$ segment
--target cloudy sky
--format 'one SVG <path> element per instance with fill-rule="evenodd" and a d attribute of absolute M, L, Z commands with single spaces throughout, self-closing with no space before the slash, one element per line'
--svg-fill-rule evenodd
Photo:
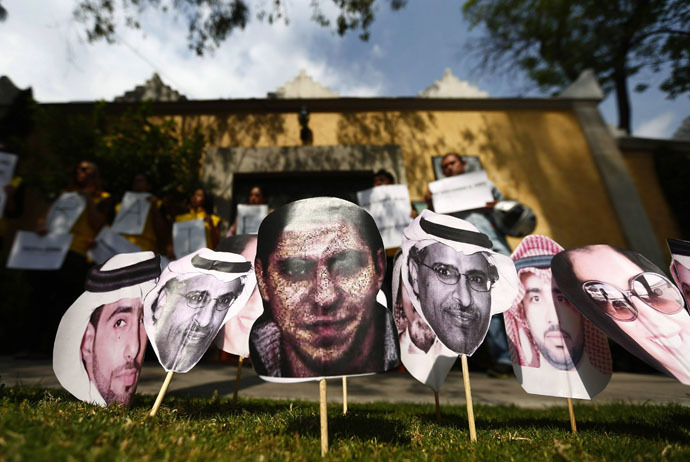
<path fill-rule="evenodd" d="M 110 100 L 150 78 L 156 71 L 165 82 L 191 99 L 205 99 L 262 97 L 294 78 L 302 68 L 317 81 L 344 96 L 414 96 L 440 78 L 447 67 L 457 76 L 486 91 L 493 97 L 540 96 L 519 73 L 508 75 L 488 75 L 477 70 L 475 62 L 467 56 L 466 40 L 477 32 L 470 33 L 460 13 L 460 2 L 445 0 L 410 0 L 406 9 L 392 13 L 384 4 L 378 13 L 368 42 L 362 42 L 353 34 L 342 38 L 312 22 L 309 0 L 287 0 L 289 23 L 269 25 L 253 19 L 245 30 L 236 32 L 212 55 L 199 58 L 186 47 L 186 25 L 170 17 L 148 13 L 142 18 L 143 32 L 121 28 L 116 44 L 87 44 L 83 25 L 72 19 L 72 9 L 78 0 L 2 0 L 9 16 L 0 26 L 0 75 L 7 75 L 20 88 L 32 87 L 36 99 L 41 102 L 86 101 L 100 99 Z M 690 111 L 687 94 L 671 101 L 655 89 L 662 77 L 651 78 L 652 88 L 642 94 L 631 94 L 634 135 L 648 137 L 670 137 Z M 615 99 L 610 95 L 600 106 L 604 118 L 613 125 L 617 122 Z M 636 86 L 633 79 L 628 88 Z"/>

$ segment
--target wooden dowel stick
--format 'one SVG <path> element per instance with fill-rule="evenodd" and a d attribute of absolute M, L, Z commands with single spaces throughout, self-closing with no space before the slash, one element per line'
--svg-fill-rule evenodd
<path fill-rule="evenodd" d="M 241 374 L 243 362 L 243 357 L 239 355 L 238 364 L 236 378 L 234 391 L 233 396 L 233 404 L 236 404 L 238 397 L 239 386 L 241 377 Z"/>
<path fill-rule="evenodd" d="M 439 396 L 438 392 L 434 391 L 435 402 L 436 416 L 437 422 L 441 423 L 440 407 L 439 400 Z"/>
<path fill-rule="evenodd" d="M 169 371 L 167 374 L 162 386 L 160 390 L 150 414 L 151 417 L 155 416 L 158 411 L 161 404 L 174 374 L 174 371 Z"/>
<path fill-rule="evenodd" d="M 343 398 L 343 415 L 346 415 L 347 413 L 347 379 L 346 377 L 342 377 Z"/>
<path fill-rule="evenodd" d="M 574 410 L 572 400 L 571 398 L 567 398 L 568 406 L 570 417 L 571 428 L 573 433 L 573 434 L 577 434 L 576 420 L 575 419 Z"/>
<path fill-rule="evenodd" d="M 321 437 L 321 454 L 323 458 L 328 451 L 328 434 L 327 411 L 327 403 L 326 380 L 321 378 L 319 387 L 320 389 L 320 415 Z"/>
<path fill-rule="evenodd" d="M 461 357 L 461 361 L 465 393 L 467 410 L 469 429 L 471 443 L 477 440 L 471 393 L 467 357 L 464 353 Z"/>

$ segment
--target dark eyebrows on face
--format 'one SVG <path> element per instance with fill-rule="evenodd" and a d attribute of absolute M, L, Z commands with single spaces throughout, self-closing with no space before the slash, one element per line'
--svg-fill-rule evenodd
<path fill-rule="evenodd" d="M 110 315 L 107 320 L 108 321 L 109 321 L 114 317 L 120 314 L 125 313 L 132 313 L 133 311 L 133 307 L 131 306 L 126 306 L 122 305 L 124 306 L 118 306 Z"/>
<path fill-rule="evenodd" d="M 537 287 L 533 287 L 526 290 L 526 293 L 540 293 L 542 292 L 541 288 Z"/>

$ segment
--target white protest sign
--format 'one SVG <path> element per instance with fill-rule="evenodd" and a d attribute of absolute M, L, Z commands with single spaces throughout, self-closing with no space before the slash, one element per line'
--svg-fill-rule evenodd
<path fill-rule="evenodd" d="M 358 192 L 357 194 L 359 205 L 369 212 L 373 217 L 380 232 L 386 249 L 391 248 L 399 247 L 402 242 L 404 228 L 411 222 L 410 213 L 410 199 L 408 190 L 406 185 L 384 185 Z"/>
<path fill-rule="evenodd" d="M 488 179 L 485 171 L 482 170 L 446 178 L 429 183 L 429 188 L 432 194 L 434 209 L 435 213 L 448 213 L 485 207 L 487 202 L 495 201 L 492 192 L 492 185 Z"/>
<path fill-rule="evenodd" d="M 180 222 L 173 223 L 173 240 L 174 252 L 177 258 L 180 258 L 202 248 L 206 248 L 206 236 L 204 222 L 203 218 Z"/>
<path fill-rule="evenodd" d="M 119 254 L 141 252 L 141 248 L 126 239 L 113 231 L 109 226 L 104 226 L 95 239 L 96 246 L 88 251 L 88 256 L 98 264 L 102 264 L 113 256 Z"/>
<path fill-rule="evenodd" d="M 20 269 L 31 269 L 56 270 L 61 267 L 68 251 L 73 237 L 71 234 L 49 234 L 42 237 L 35 233 L 24 231 L 18 231 L 15 237 L 7 264 L 7 268 Z"/>
<path fill-rule="evenodd" d="M 9 184 L 13 176 L 17 160 L 17 155 L 4 152 L 0 152 L 0 187 Z"/>
<path fill-rule="evenodd" d="M 65 192 L 51 205 L 46 224 L 48 231 L 53 234 L 68 234 L 72 227 L 86 207 L 86 198 L 75 192 Z"/>
<path fill-rule="evenodd" d="M 138 193 L 127 191 L 123 197 L 120 208 L 115 218 L 111 227 L 114 233 L 134 235 L 140 235 L 143 231 L 151 205 L 148 199 L 151 193 Z"/>
<path fill-rule="evenodd" d="M 238 204 L 237 229 L 237 234 L 256 234 L 262 221 L 268 214 L 268 205 L 258 205 Z"/>

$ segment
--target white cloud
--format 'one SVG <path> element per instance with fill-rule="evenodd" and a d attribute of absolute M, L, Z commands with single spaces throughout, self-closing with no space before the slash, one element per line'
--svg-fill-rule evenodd
<path fill-rule="evenodd" d="M 669 138 L 671 135 L 674 128 L 675 113 L 672 111 L 666 111 L 651 118 L 639 124 L 637 128 L 633 130 L 635 136 L 649 138 Z"/>
<path fill-rule="evenodd" d="M 33 87 L 35 99 L 44 102 L 62 101 L 109 100 L 145 82 L 156 71 L 165 82 L 191 99 L 204 99 L 262 97 L 296 76 L 302 68 L 317 81 L 345 96 L 375 96 L 382 90 L 382 73 L 365 61 L 353 63 L 338 58 L 345 40 L 311 21 L 311 12 L 308 2 L 292 2 L 289 13 L 290 22 L 287 26 L 281 22 L 270 25 L 252 18 L 245 30 L 235 31 L 214 54 L 200 58 L 186 47 L 186 24 L 169 16 L 149 12 L 141 20 L 144 32 L 121 27 L 118 44 L 86 43 L 84 26 L 72 18 L 73 0 L 57 0 L 45 3 L 38 0 L 14 1 L 7 5 L 9 16 L 0 35 L 0 67 L 20 88 Z"/>

